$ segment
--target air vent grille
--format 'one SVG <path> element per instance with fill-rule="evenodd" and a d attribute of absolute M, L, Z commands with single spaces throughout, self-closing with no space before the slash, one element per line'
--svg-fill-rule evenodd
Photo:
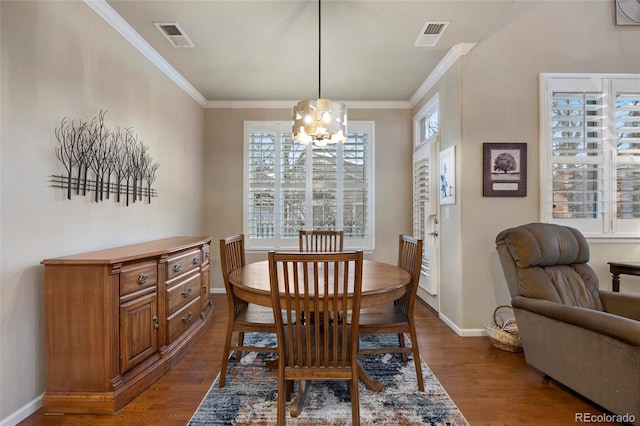
<path fill-rule="evenodd" d="M 436 35 L 440 34 L 445 26 L 445 24 L 439 23 L 440 24 L 429 23 L 426 28 L 424 32 L 425 35 Z"/>
<path fill-rule="evenodd" d="M 194 47 L 194 44 L 192 42 L 182 29 L 177 23 L 154 23 L 154 24 L 170 43 L 173 47 Z"/>
<path fill-rule="evenodd" d="M 173 24 L 170 24 L 166 25 L 161 25 L 161 29 L 168 35 L 171 36 L 181 36 L 183 35 L 179 28 L 175 25 Z"/>
<path fill-rule="evenodd" d="M 450 22 L 446 21 L 429 21 L 426 22 L 418 36 L 418 37 L 414 45 L 416 47 L 423 47 L 425 46 L 430 47 L 435 46 L 438 41 L 448 26 Z"/>

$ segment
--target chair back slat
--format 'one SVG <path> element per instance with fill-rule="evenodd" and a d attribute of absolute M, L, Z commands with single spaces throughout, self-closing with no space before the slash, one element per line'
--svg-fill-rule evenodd
<path fill-rule="evenodd" d="M 236 297 L 232 286 L 229 281 L 229 275 L 235 270 L 245 265 L 246 261 L 244 243 L 244 234 L 237 234 L 220 240 L 220 261 L 222 274 L 230 310 L 237 314 L 239 312 L 247 306 L 247 302 Z"/>
<path fill-rule="evenodd" d="M 423 245 L 423 241 L 412 236 L 401 234 L 399 237 L 399 244 L 398 261 L 397 265 L 407 271 L 411 276 L 411 282 L 404 296 L 395 301 L 396 306 L 406 315 L 410 314 L 414 307 L 420 276 L 422 257 Z"/>
<path fill-rule="evenodd" d="M 343 251 L 343 231 L 321 230 L 299 230 L 299 252 L 339 252 Z"/>
<path fill-rule="evenodd" d="M 275 312 L 284 311 L 285 325 L 280 315 L 275 315 L 278 334 L 278 342 L 286 368 L 320 368 L 324 367 L 338 369 L 350 366 L 355 360 L 355 355 L 349 346 L 357 338 L 362 280 L 362 251 L 354 252 L 324 253 L 287 253 L 269 252 L 269 262 L 272 302 Z M 351 322 L 341 320 L 343 312 L 351 312 Z"/>

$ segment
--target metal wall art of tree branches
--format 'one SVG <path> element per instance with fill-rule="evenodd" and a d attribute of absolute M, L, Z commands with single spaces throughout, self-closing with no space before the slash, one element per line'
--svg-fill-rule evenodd
<path fill-rule="evenodd" d="M 65 175 L 51 175 L 52 186 L 66 190 L 66 198 L 70 200 L 73 194 L 85 196 L 89 193 L 93 193 L 94 201 L 97 202 L 112 198 L 117 202 L 123 202 L 126 206 L 137 201 L 146 201 L 150 203 L 152 197 L 157 197 L 157 191 L 151 187 L 155 181 L 159 164 L 153 161 L 148 148 L 137 137 L 132 128 L 119 128 L 112 130 L 106 127 L 104 121 L 106 111 L 100 111 L 99 115 L 88 122 L 80 120 L 70 121 L 65 117 L 55 131 L 55 136 L 59 145 L 55 148 L 55 155 L 63 166 Z"/>

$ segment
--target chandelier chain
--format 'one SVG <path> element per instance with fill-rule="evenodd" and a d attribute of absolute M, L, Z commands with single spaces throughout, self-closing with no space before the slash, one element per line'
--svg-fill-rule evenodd
<path fill-rule="evenodd" d="M 318 98 L 321 98 L 321 45 L 322 41 L 321 34 L 321 0 L 318 0 Z"/>
<path fill-rule="evenodd" d="M 343 103 L 322 98 L 321 85 L 322 25 L 321 0 L 318 0 L 318 100 L 303 100 L 297 103 L 293 110 L 292 139 L 304 145 L 312 143 L 316 146 L 325 146 L 329 143 L 333 144 L 345 142 L 347 133 L 346 125 L 347 121 L 346 109 Z"/>

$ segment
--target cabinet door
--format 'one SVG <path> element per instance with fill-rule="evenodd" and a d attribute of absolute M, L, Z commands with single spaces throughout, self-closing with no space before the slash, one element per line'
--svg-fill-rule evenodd
<path fill-rule="evenodd" d="M 155 291 L 120 304 L 120 372 L 122 373 L 137 365 L 158 351 L 158 337 L 157 294 Z"/>

